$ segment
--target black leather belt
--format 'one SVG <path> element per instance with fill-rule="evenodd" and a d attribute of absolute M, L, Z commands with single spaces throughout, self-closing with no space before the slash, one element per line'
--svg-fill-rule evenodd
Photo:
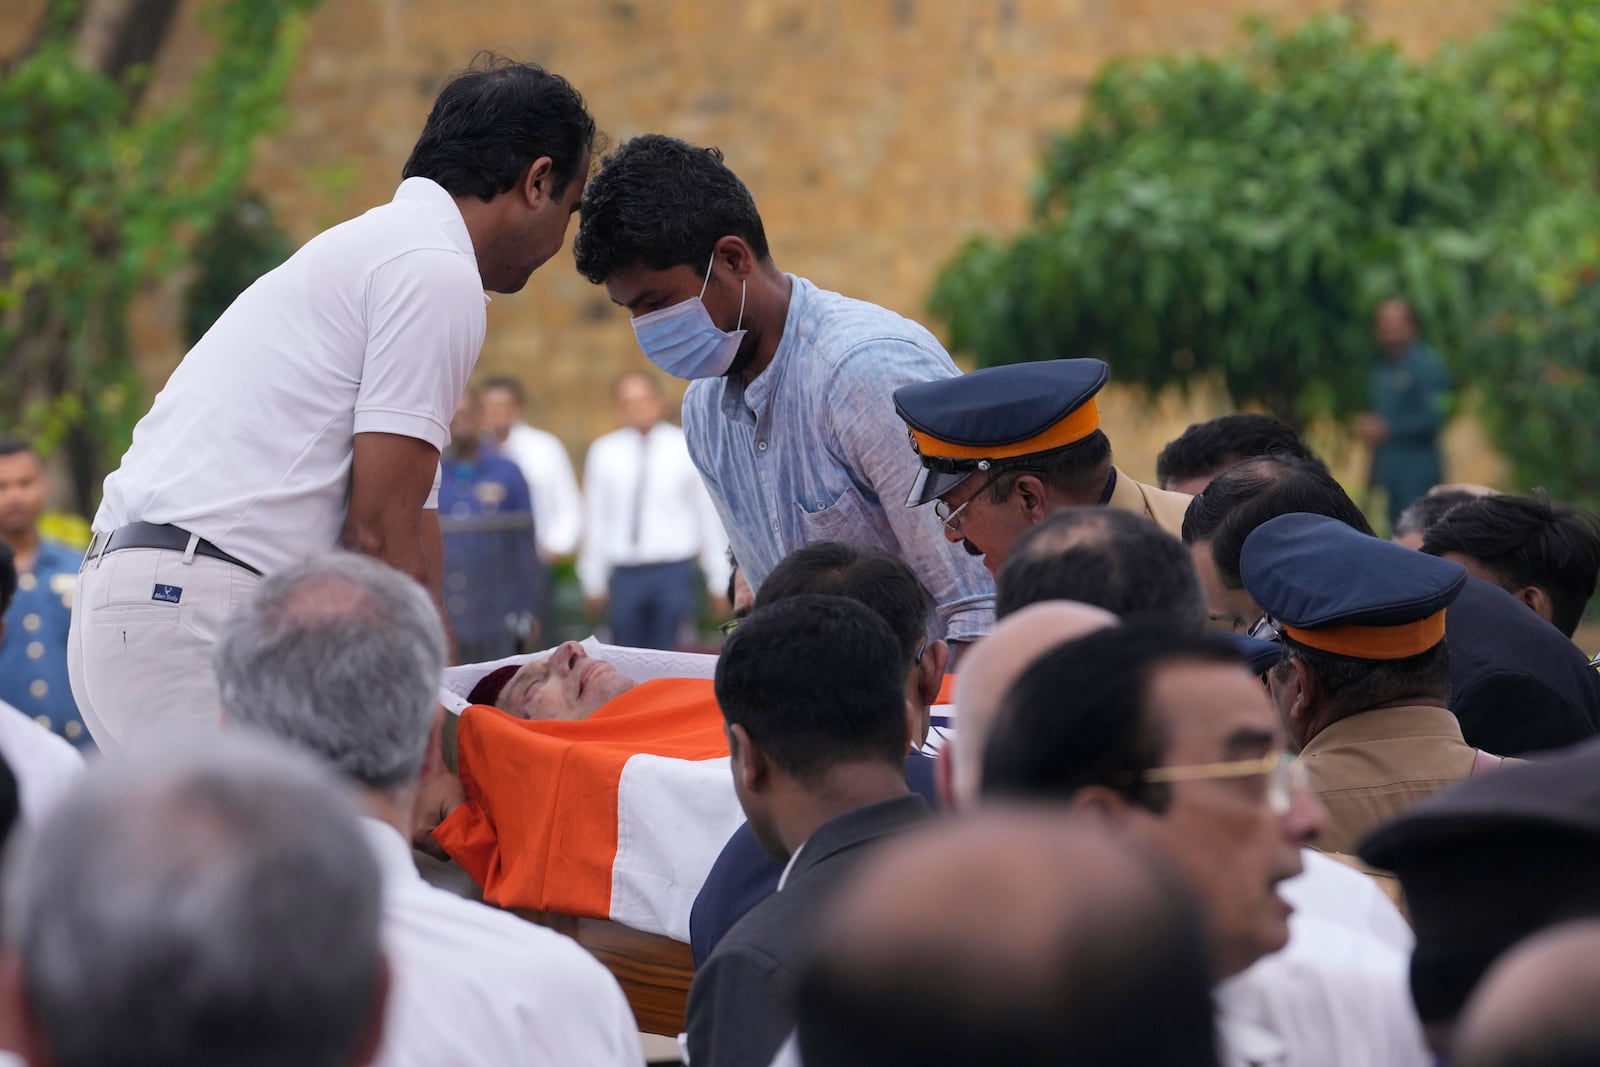
<path fill-rule="evenodd" d="M 136 522 L 121 527 L 109 533 L 94 534 L 85 559 L 93 559 L 118 550 L 140 548 L 163 549 L 182 552 L 187 551 L 191 537 L 190 533 L 176 526 Z M 237 566 L 258 576 L 262 573 L 256 568 L 219 548 L 205 539 L 199 539 L 195 546 L 194 553 Z"/>

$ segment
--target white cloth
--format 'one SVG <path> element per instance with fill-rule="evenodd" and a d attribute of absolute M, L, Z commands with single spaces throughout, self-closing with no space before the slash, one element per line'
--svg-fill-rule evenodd
<path fill-rule="evenodd" d="M 724 594 L 730 571 L 726 556 L 728 542 L 718 514 L 690 457 L 681 428 L 661 421 L 644 436 L 629 427 L 601 436 L 590 447 L 585 462 L 583 537 L 576 569 L 586 597 L 604 597 L 611 571 L 618 566 L 673 562 L 697 557 L 711 593 Z M 641 461 L 648 463 L 641 482 Z"/>
<path fill-rule="evenodd" d="M 1279 885 L 1281 895 L 1296 909 L 1291 918 L 1291 928 L 1302 916 L 1311 916 L 1364 933 L 1409 956 L 1415 944 L 1415 935 L 1397 907 L 1369 877 L 1313 849 L 1302 849 L 1303 873 Z"/>
<path fill-rule="evenodd" d="M 132 446 L 109 478 L 92 527 L 103 532 L 137 521 L 181 526 L 268 574 L 303 556 L 336 548 L 345 522 L 354 434 L 379 432 L 418 438 L 440 450 L 449 439 L 449 423 L 476 360 L 485 334 L 485 298 L 469 233 L 454 200 L 430 179 L 412 178 L 402 183 L 393 201 L 321 233 L 240 295 L 184 359 L 134 430 Z"/>
<path fill-rule="evenodd" d="M 587 655 L 609 663 L 623 675 L 637 683 L 666 678 L 714 678 L 718 656 L 711 654 L 636 648 L 606 644 L 591 635 L 579 642 Z M 495 669 L 512 664 L 521 665 L 547 658 L 554 649 L 546 649 L 538 652 L 514 655 L 490 662 L 447 667 L 443 673 L 439 694 L 439 704 L 457 715 L 468 706 L 466 697 L 481 679 Z"/>
<path fill-rule="evenodd" d="M 1233 1067 L 1425 1067 L 1432 1063 L 1410 998 L 1407 954 L 1351 927 L 1313 915 L 1293 915 L 1289 945 L 1219 985 L 1216 994 L 1223 1063 Z"/>
<path fill-rule="evenodd" d="M 530 488 L 537 543 L 546 558 L 570 555 L 577 549 L 581 525 L 582 503 L 571 460 L 558 437 L 524 423 L 518 423 L 509 430 L 507 438 L 499 447 L 503 454 L 517 464 Z"/>
<path fill-rule="evenodd" d="M 83 772 L 85 764 L 82 756 L 73 746 L 6 702 L 0 700 L 0 751 L 17 782 L 21 818 L 28 824 L 36 824 L 45 817 Z"/>
<path fill-rule="evenodd" d="M 73 605 L 67 652 L 70 683 L 82 718 L 103 753 L 112 753 L 136 738 L 181 731 L 190 737 L 220 728 L 220 704 L 210 660 L 214 646 L 230 614 L 258 585 L 262 579 L 239 566 L 203 556 L 162 549 L 126 549 L 97 557 L 81 571 Z"/>
<path fill-rule="evenodd" d="M 634 1016 L 615 980 L 599 962 L 575 942 L 562 935 L 428 885 L 416 871 L 409 846 L 392 826 L 368 817 L 362 822 L 381 869 L 384 889 L 383 937 L 394 979 L 379 1067 L 507 1067 L 562 1064 L 585 1067 L 640 1066 L 643 1057 Z"/>

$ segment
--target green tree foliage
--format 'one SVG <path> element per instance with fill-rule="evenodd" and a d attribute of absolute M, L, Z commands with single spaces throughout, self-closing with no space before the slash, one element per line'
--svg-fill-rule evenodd
<path fill-rule="evenodd" d="M 257 139 L 281 120 L 283 93 L 304 34 L 304 15 L 317 0 L 214 0 L 201 8 L 201 19 L 215 41 L 209 56 L 176 98 L 151 107 L 139 104 L 148 70 L 137 68 L 122 76 L 82 63 L 73 34 L 84 5 L 52 2 L 35 47 L 0 74 L 0 422 L 35 437 L 44 448 L 67 445 L 81 506 L 87 507 L 100 476 L 125 448 L 144 397 L 129 354 L 126 312 L 140 287 L 183 267 L 194 240 L 233 206 Z"/>
<path fill-rule="evenodd" d="M 1543 0 L 1518 6 L 1466 56 L 1465 81 L 1486 88 L 1513 127 L 1533 138 L 1549 186 L 1499 220 L 1486 288 L 1466 351 L 1468 365 L 1484 387 L 1483 412 L 1496 445 L 1514 465 L 1516 487 L 1544 486 L 1556 497 L 1600 509 L 1600 436 L 1593 431 L 1600 408 L 1600 134 L 1600 8 L 1591 0 Z"/>
<path fill-rule="evenodd" d="M 1078 127 L 1057 137 L 1045 156 L 1030 226 L 1011 240 L 976 238 L 941 272 L 931 304 L 949 324 L 953 343 L 987 363 L 1096 354 L 1112 363 L 1115 380 L 1159 388 L 1215 374 L 1237 404 L 1258 403 L 1294 422 L 1325 413 L 1347 415 L 1365 406 L 1371 311 L 1379 300 L 1402 292 L 1415 304 L 1433 342 L 1448 354 L 1459 345 L 1473 313 L 1491 246 L 1484 229 L 1486 215 L 1526 195 L 1538 185 L 1536 154 L 1488 99 L 1439 66 L 1409 62 L 1393 46 L 1370 42 L 1358 22 L 1328 15 L 1282 35 L 1255 23 L 1244 46 L 1219 58 L 1178 57 L 1112 64 L 1097 78 Z"/>
<path fill-rule="evenodd" d="M 218 218 L 193 249 L 192 259 L 195 275 L 185 294 L 183 313 L 183 334 L 186 345 L 194 345 L 246 288 L 285 261 L 293 250 L 289 236 L 276 222 L 268 205 L 258 196 L 247 193 Z"/>

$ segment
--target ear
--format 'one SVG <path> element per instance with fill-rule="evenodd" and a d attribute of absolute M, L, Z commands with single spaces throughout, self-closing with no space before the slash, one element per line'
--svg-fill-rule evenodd
<path fill-rule="evenodd" d="M 922 703 L 930 706 L 936 704 L 946 674 L 949 668 L 951 652 L 948 643 L 942 640 L 934 640 L 928 642 L 923 651 L 922 658 L 916 667 L 918 678 L 918 695 Z"/>
<path fill-rule="evenodd" d="M 386 956 L 380 956 L 374 981 L 375 985 L 373 1004 L 356 1047 L 352 1052 L 351 1067 L 366 1067 L 377 1062 L 382 1051 L 385 1025 L 392 987 L 392 973 Z"/>
<path fill-rule="evenodd" d="M 747 793 L 753 794 L 761 790 L 768 782 L 770 775 L 769 761 L 763 752 L 754 744 L 745 728 L 738 724 L 730 724 L 727 728 L 729 738 L 732 770 L 740 787 Z"/>
<path fill-rule="evenodd" d="M 1077 790 L 1066 804 L 1070 812 L 1106 821 L 1121 821 L 1131 806 L 1126 798 L 1109 787 L 1101 785 L 1090 785 Z"/>
<path fill-rule="evenodd" d="M 714 259 L 722 263 L 728 272 L 736 279 L 741 281 L 749 277 L 757 265 L 757 258 L 747 242 L 743 238 L 731 235 L 720 238 L 714 246 Z"/>
<path fill-rule="evenodd" d="M 1289 669 L 1287 681 L 1293 688 L 1289 694 L 1290 701 L 1287 713 L 1292 720 L 1304 720 L 1309 717 L 1312 708 L 1320 696 L 1320 681 L 1300 657 L 1296 656 L 1289 660 Z"/>
<path fill-rule="evenodd" d="M 553 160 L 549 157 L 539 157 L 533 161 L 523 173 L 517 187 L 518 191 L 529 207 L 539 207 L 542 201 L 553 201 Z"/>
<path fill-rule="evenodd" d="M 1049 515 L 1048 492 L 1041 479 L 1035 474 L 1025 474 L 1018 478 L 1013 487 L 1013 495 L 1019 507 L 1030 524 L 1036 524 L 1043 521 Z"/>
<path fill-rule="evenodd" d="M 1553 605 L 1549 596 L 1544 588 L 1536 586 L 1526 586 L 1516 591 L 1515 596 L 1542 618 L 1553 623 Z"/>

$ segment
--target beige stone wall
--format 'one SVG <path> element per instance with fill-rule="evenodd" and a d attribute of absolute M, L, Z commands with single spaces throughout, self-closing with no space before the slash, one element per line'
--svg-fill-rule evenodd
<path fill-rule="evenodd" d="M 1507 0 L 555 0 L 514 4 L 484 0 L 329 0 L 311 17 L 309 37 L 289 98 L 291 120 L 260 152 L 256 180 L 292 232 L 302 238 L 389 197 L 439 82 L 483 47 L 543 63 L 567 75 L 586 96 L 600 124 L 614 140 L 655 130 L 719 146 L 758 199 L 779 265 L 832 288 L 923 318 L 928 287 L 938 267 L 971 231 L 1008 232 L 1022 224 L 1037 154 L 1051 132 L 1072 121 L 1095 70 L 1115 55 L 1218 48 L 1236 38 L 1240 18 L 1254 14 L 1286 22 L 1336 7 L 1369 17 L 1375 33 L 1418 53 L 1486 28 Z M 524 293 L 494 300 L 480 372 L 519 374 L 539 398 L 539 417 L 579 455 L 587 439 L 611 426 L 605 390 L 613 374 L 642 362 L 623 315 L 574 270 L 568 249 L 540 271 Z M 1133 469 L 1146 470 L 1169 431 L 1205 406 L 1145 408 L 1121 404 L 1129 425 L 1114 436 Z M 139 333 L 143 360 L 158 382 L 180 356 L 170 292 L 146 307 Z M 157 95 L 179 83 L 206 46 L 190 5 L 160 65 Z M 0 0 L 0 7 L 31 6 L 24 0 Z"/>

